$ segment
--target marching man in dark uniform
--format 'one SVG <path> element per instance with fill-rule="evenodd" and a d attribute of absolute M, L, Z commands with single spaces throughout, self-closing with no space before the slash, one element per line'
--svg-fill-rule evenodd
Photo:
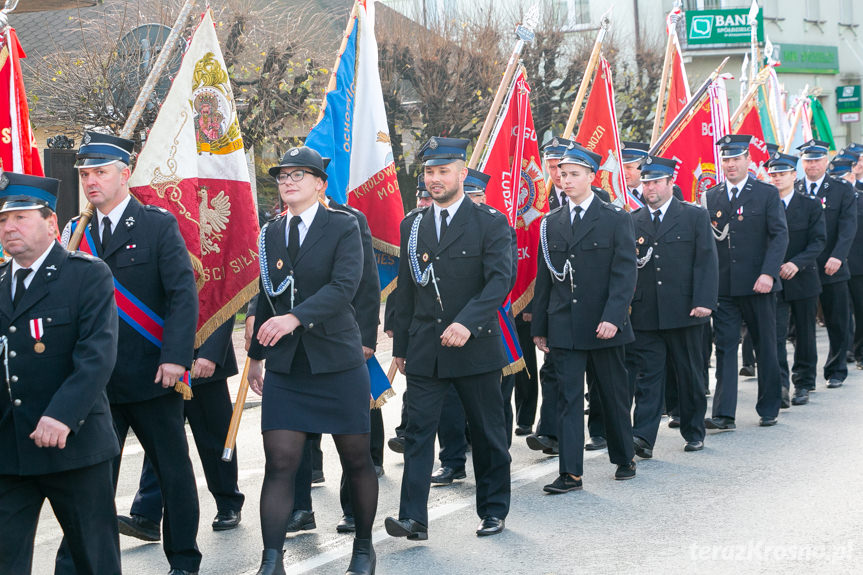
<path fill-rule="evenodd" d="M 611 462 L 617 465 L 615 479 L 629 479 L 635 476 L 630 410 L 631 402 L 627 373 L 624 363 L 624 345 L 633 341 L 628 309 L 636 283 L 636 262 L 632 221 L 619 207 L 599 201 L 589 186 L 599 166 L 600 156 L 572 143 L 560 163 L 561 179 L 569 202 L 543 217 L 534 303 L 532 333 L 537 347 L 545 353 L 552 351 L 559 380 L 558 413 L 558 437 L 560 452 L 560 476 L 543 490 L 552 493 L 562 493 L 582 488 L 584 433 L 583 413 L 585 372 L 589 363 L 593 365 L 596 378 L 596 390 L 602 405 Z"/>
<path fill-rule="evenodd" d="M 649 144 L 640 142 L 622 141 L 621 155 L 623 163 L 623 168 L 626 185 L 629 190 L 630 195 L 643 203 L 645 202 L 641 177 L 641 171 L 642 163 L 648 155 Z"/>
<path fill-rule="evenodd" d="M 401 254 L 396 305 L 393 355 L 401 372 L 406 374 L 409 396 L 404 469 L 398 518 L 387 517 L 385 525 L 389 535 L 416 540 L 428 538 L 427 504 L 434 456 L 434 437 L 443 403 L 450 386 L 455 386 L 465 409 L 470 429 L 477 489 L 477 511 L 482 520 L 475 533 L 480 537 L 502 532 L 510 501 L 510 467 L 500 386 L 502 369 L 507 363 L 496 312 L 511 288 L 512 256 L 510 228 L 505 217 L 495 209 L 466 200 L 463 189 L 467 140 L 448 138 L 431 138 L 421 150 L 426 185 L 434 201 L 433 206 L 412 212 L 401 223 Z"/>
<path fill-rule="evenodd" d="M 815 388 L 817 362 L 816 325 L 817 298 L 821 288 L 816 260 L 824 248 L 826 237 L 823 208 L 818 200 L 793 191 L 798 160 L 796 156 L 776 152 L 767 163 L 771 183 L 778 189 L 787 222 L 789 239 L 783 263 L 780 269 L 783 289 L 777 296 L 776 324 L 777 328 L 777 350 L 782 382 L 782 405 L 787 408 L 790 404 L 803 405 L 809 402 L 809 391 Z M 786 345 L 789 325 L 792 316 L 795 327 L 794 357 L 791 372 L 795 388 L 793 399 L 789 398 L 790 392 L 789 370 Z"/>
<path fill-rule="evenodd" d="M 718 259 L 707 213 L 703 208 L 682 202 L 673 197 L 675 160 L 649 156 L 642 167 L 641 178 L 645 207 L 633 213 L 638 255 L 638 280 L 631 308 L 631 319 L 636 341 L 627 347 L 627 365 L 631 379 L 636 381 L 633 432 L 636 455 L 651 458 L 661 418 L 669 363 L 676 373 L 677 401 L 681 422 L 680 431 L 686 442 L 684 451 L 700 451 L 703 447 L 706 402 L 703 368 L 703 326 L 717 306 Z"/>
<path fill-rule="evenodd" d="M 228 431 L 233 409 L 227 379 L 239 373 L 232 338 L 234 320 L 233 316 L 211 334 L 196 351 L 191 376 L 193 399 L 184 402 L 184 413 L 194 437 L 196 449 L 199 455 L 209 491 L 216 502 L 217 513 L 211 525 L 214 532 L 235 529 L 241 521 L 241 511 L 246 497 L 239 491 L 237 454 L 228 462 L 220 460 Z M 145 458 L 138 490 L 130 510 L 130 516 L 119 516 L 121 533 L 147 541 L 159 541 L 163 504 L 161 490 L 151 462 Z"/>
<path fill-rule="evenodd" d="M 776 310 L 774 293 L 781 289 L 780 272 L 788 241 L 788 233 L 780 199 L 774 187 L 763 183 L 748 175 L 750 135 L 727 135 L 717 142 L 726 181 L 706 191 L 707 207 L 717 244 L 719 267 L 719 304 L 714 317 L 717 365 L 717 382 L 711 418 L 705 421 L 707 429 L 735 430 L 738 376 L 737 361 L 741 322 L 745 321 L 751 333 L 758 360 L 758 398 L 756 406 L 761 426 L 775 426 L 781 402 L 780 372 L 776 352 Z"/>
<path fill-rule="evenodd" d="M 199 518 L 197 490 L 185 433 L 184 400 L 174 388 L 193 361 L 198 302 L 191 262 L 175 218 L 165 210 L 141 204 L 130 195 L 128 187 L 130 155 L 133 149 L 132 140 L 87 131 L 78 154 L 77 167 L 82 190 L 97 210 L 87 227 L 83 242 L 111 268 L 116 286 L 130 307 L 118 304 L 120 316 L 117 362 L 107 388 L 115 428 L 121 448 L 131 427 L 154 467 L 164 498 L 163 546 L 173 575 L 197 574 L 201 559 L 196 540 Z M 114 464 L 115 489 L 122 458 L 116 457 Z M 154 332 L 151 326 L 163 322 L 161 334 Z M 139 317 L 148 317 L 149 321 L 137 322 Z M 73 220 L 64 232 L 64 237 L 70 231 Z"/>
<path fill-rule="evenodd" d="M 827 240 L 824 249 L 817 259 L 822 290 L 819 297 L 829 338 L 829 353 L 822 371 L 828 388 L 841 387 L 847 376 L 847 362 L 849 311 L 848 281 L 851 276 L 846 260 L 857 229 L 856 198 L 853 188 L 846 182 L 834 178 L 826 174 L 829 161 L 827 156 L 828 144 L 821 141 L 811 140 L 800 147 L 803 166 L 806 176 L 795 183 L 795 191 L 819 199 L 824 209 Z"/>
<path fill-rule="evenodd" d="M 35 533 L 43 503 L 47 497 L 62 528 L 74 569 L 80 575 L 119 575 L 121 571 L 119 543 L 112 483 L 112 459 L 120 453 L 110 414 L 105 389 L 116 359 L 118 319 L 110 270 L 103 262 L 80 252 L 69 253 L 56 243 L 57 225 L 55 210 L 59 180 L 0 171 L 0 242 L 10 258 L 0 268 L 0 340 L 7 372 L 0 398 L 0 523 L 3 527 L 0 542 L 0 573 L 22 575 L 31 573 Z"/>

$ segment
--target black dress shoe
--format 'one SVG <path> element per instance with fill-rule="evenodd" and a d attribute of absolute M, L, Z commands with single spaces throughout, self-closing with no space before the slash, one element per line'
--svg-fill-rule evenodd
<path fill-rule="evenodd" d="M 354 539 L 352 557 L 348 568 L 345 575 L 374 575 L 376 566 L 376 556 L 371 539 Z"/>
<path fill-rule="evenodd" d="M 554 449 L 558 448 L 558 441 L 555 439 L 545 435 L 531 434 L 526 436 L 526 442 L 528 447 L 533 450 L 540 451 L 544 451 L 547 449 Z"/>
<path fill-rule="evenodd" d="M 311 483 L 314 484 L 320 484 L 325 482 L 324 474 L 322 470 L 312 470 Z"/>
<path fill-rule="evenodd" d="M 375 472 L 377 477 L 379 478 L 383 476 L 385 474 L 383 466 L 379 465 L 374 465 Z"/>
<path fill-rule="evenodd" d="M 390 536 L 397 537 L 405 537 L 410 540 L 427 540 L 428 536 L 427 527 L 426 527 L 411 519 L 396 519 L 388 516 L 385 520 L 385 529 Z"/>
<path fill-rule="evenodd" d="M 648 459 L 652 458 L 652 449 L 646 440 L 639 437 L 634 437 L 633 439 L 635 454 L 644 459 Z"/>
<path fill-rule="evenodd" d="M 395 436 L 397 437 L 390 438 L 387 443 L 388 447 L 393 451 L 397 453 L 403 454 L 405 450 L 405 441 L 403 437 Z"/>
<path fill-rule="evenodd" d="M 286 529 L 286 533 L 293 533 L 301 531 L 312 530 L 316 528 L 315 516 L 313 511 L 303 510 L 295 510 L 292 514 Z"/>
<path fill-rule="evenodd" d="M 576 490 L 581 490 L 583 487 L 582 479 L 575 479 L 568 472 L 560 475 L 552 483 L 544 486 L 543 491 L 554 494 L 565 493 Z"/>
<path fill-rule="evenodd" d="M 181 569 L 171 569 L 168 574 L 169 575 L 198 575 L 199 571 L 189 571 Z"/>
<path fill-rule="evenodd" d="M 264 549 L 262 555 L 262 562 L 256 575 L 285 575 L 286 573 L 284 567 L 284 549 Z"/>
<path fill-rule="evenodd" d="M 241 523 L 241 511 L 227 510 L 225 511 L 219 511 L 212 522 L 212 529 L 215 531 L 222 531 L 234 529 Z"/>
<path fill-rule="evenodd" d="M 588 451 L 594 451 L 604 449 L 607 447 L 607 442 L 605 438 L 597 436 L 598 437 L 591 437 L 589 442 L 585 444 L 584 449 Z"/>
<path fill-rule="evenodd" d="M 849 351 L 846 354 L 846 362 L 849 363 L 854 363 L 855 361 L 855 357 L 853 352 Z"/>
<path fill-rule="evenodd" d="M 618 465 L 614 476 L 615 480 L 627 480 L 635 477 L 636 473 L 636 464 L 634 460 L 627 465 Z"/>
<path fill-rule="evenodd" d="M 515 430 L 515 436 L 524 436 L 528 435 L 532 433 L 532 426 L 518 425 Z"/>
<path fill-rule="evenodd" d="M 161 537 L 160 532 L 160 524 L 145 518 L 139 515 L 123 516 L 121 515 L 117 517 L 118 521 L 118 526 L 120 534 L 132 537 L 149 542 L 155 542 L 160 541 Z"/>
<path fill-rule="evenodd" d="M 343 515 L 341 519 L 338 523 L 335 530 L 339 533 L 353 533 L 356 529 L 354 516 L 350 515 Z"/>
<path fill-rule="evenodd" d="M 481 521 L 476 531 L 476 535 L 480 537 L 495 535 L 500 533 L 503 531 L 505 524 L 505 520 L 492 516 L 485 516 Z"/>
<path fill-rule="evenodd" d="M 761 417 L 759 422 L 759 426 L 763 427 L 767 427 L 776 425 L 777 423 L 777 418 L 773 417 Z"/>
<path fill-rule="evenodd" d="M 857 361 L 856 364 L 856 369 L 861 370 L 863 370 L 863 361 Z"/>
<path fill-rule="evenodd" d="M 689 452 L 702 451 L 704 447 L 703 441 L 687 441 L 684 447 L 684 451 Z"/>
<path fill-rule="evenodd" d="M 669 420 L 668 425 L 669 428 L 674 429 L 680 428 L 681 424 L 680 423 L 680 418 L 675 416 L 671 416 Z"/>
<path fill-rule="evenodd" d="M 751 377 L 755 377 L 756 373 L 756 369 L 754 365 L 743 365 L 739 371 L 739 376 Z"/>
<path fill-rule="evenodd" d="M 449 485 L 453 483 L 453 480 L 466 478 L 466 473 L 464 468 L 458 469 L 451 468 L 451 467 L 444 466 L 435 471 L 431 476 L 431 483 L 437 485 Z"/>
<path fill-rule="evenodd" d="M 843 386 L 843 381 L 836 378 L 831 378 L 828 382 L 826 386 L 829 390 L 830 389 L 838 388 Z"/>
<path fill-rule="evenodd" d="M 780 408 L 790 408 L 791 406 L 790 394 L 789 389 L 783 387 L 781 394 L 781 401 Z"/>
<path fill-rule="evenodd" d="M 704 420 L 705 426 L 707 429 L 723 431 L 730 431 L 736 429 L 736 425 L 734 419 L 726 417 L 718 416 L 719 417 L 708 418 Z"/>
<path fill-rule="evenodd" d="M 804 388 L 796 388 L 794 396 L 791 401 L 793 405 L 805 405 L 809 403 L 809 393 L 808 389 Z"/>

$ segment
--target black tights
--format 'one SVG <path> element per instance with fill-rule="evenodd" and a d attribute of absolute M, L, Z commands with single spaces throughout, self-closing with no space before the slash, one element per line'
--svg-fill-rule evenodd
<path fill-rule="evenodd" d="M 273 430 L 262 433 L 266 459 L 265 475 L 261 492 L 260 515 L 264 549 L 283 549 L 286 533 L 286 527 L 292 513 L 294 497 L 294 479 L 302 458 L 306 436 L 304 432 L 285 430 Z M 378 501 L 378 482 L 370 453 L 368 432 L 367 434 L 333 435 L 343 470 L 349 483 L 356 524 L 356 538 L 370 539 Z"/>

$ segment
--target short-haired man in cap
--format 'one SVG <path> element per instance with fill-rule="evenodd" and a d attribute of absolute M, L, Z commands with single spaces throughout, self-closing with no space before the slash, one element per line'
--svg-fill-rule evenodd
<path fill-rule="evenodd" d="M 641 164 L 648 157 L 649 144 L 640 142 L 622 141 L 621 158 L 622 156 L 624 175 L 627 187 L 631 196 L 644 204 L 643 189 L 641 179 Z"/>
<path fill-rule="evenodd" d="M 717 305 L 718 258 L 707 212 L 700 207 L 673 198 L 675 160 L 648 155 L 642 166 L 641 175 L 645 206 L 632 214 L 638 255 L 638 279 L 631 307 L 631 319 L 636 341 L 626 348 L 628 374 L 635 383 L 635 402 L 633 437 L 636 454 L 644 458 L 651 458 L 661 418 L 666 380 L 669 371 L 675 371 L 676 396 L 685 451 L 700 451 L 703 447 L 706 404 L 703 365 L 703 327 Z"/>
<path fill-rule="evenodd" d="M 394 330 L 393 355 L 401 372 L 406 374 L 410 399 L 399 517 L 387 517 L 385 524 L 388 534 L 415 540 L 428 538 L 427 505 L 434 454 L 434 437 L 444 399 L 450 387 L 454 385 L 465 409 L 471 434 L 477 489 L 478 537 L 501 533 L 510 503 L 510 458 L 507 447 L 500 383 L 501 369 L 507 364 L 496 313 L 511 288 L 512 258 L 510 228 L 505 217 L 495 209 L 465 201 L 463 183 L 468 171 L 465 166 L 467 140 L 451 138 L 431 138 L 421 150 L 426 184 L 435 204 L 411 213 L 401 223 L 401 251 Z"/>
<path fill-rule="evenodd" d="M 735 429 L 738 378 L 737 361 L 741 322 L 745 321 L 751 333 L 758 360 L 758 396 L 756 407 L 761 426 L 775 426 L 781 402 L 781 387 L 776 345 L 775 293 L 782 289 L 779 275 L 788 240 L 788 233 L 780 200 L 774 188 L 750 176 L 748 170 L 750 160 L 749 147 L 751 135 L 727 135 L 717 142 L 726 181 L 706 191 L 707 207 L 717 245 L 719 265 L 719 304 L 713 319 L 716 340 L 717 382 L 711 418 L 705 421 L 707 429 L 730 430 Z"/>
<path fill-rule="evenodd" d="M 590 185 L 599 166 L 600 156 L 574 143 L 569 146 L 560 164 L 562 183 L 569 202 L 544 217 L 541 229 L 532 329 L 535 344 L 543 352 L 553 351 L 559 384 L 558 413 L 559 477 L 543 488 L 550 493 L 563 493 L 582 488 L 584 433 L 583 407 L 585 374 L 588 364 L 593 364 L 596 379 L 595 388 L 602 405 L 610 459 L 617 467 L 614 479 L 629 479 L 635 476 L 630 410 L 631 402 L 627 373 L 624 363 L 624 345 L 634 341 L 628 310 L 636 284 L 636 264 L 633 229 L 630 217 L 617 206 L 598 201 Z"/>
<path fill-rule="evenodd" d="M 21 575 L 31 573 L 35 533 L 44 499 L 48 499 L 65 535 L 72 568 L 80 575 L 119 575 L 121 571 L 119 543 L 113 493 L 111 460 L 120 453 L 110 414 L 105 389 L 117 355 L 117 312 L 110 269 L 101 261 L 80 252 L 68 253 L 55 241 L 58 226 L 55 211 L 59 180 L 0 171 L 0 242 L 10 258 L 0 266 L 0 347 L 7 360 L 4 390 L 0 395 L 0 519 L 3 528 L 0 540 L 0 573 Z"/>
<path fill-rule="evenodd" d="M 829 341 L 829 349 L 823 372 L 828 388 L 840 388 L 847 376 L 847 352 L 849 344 L 849 305 L 848 284 L 851 274 L 846 261 L 857 231 L 856 195 L 853 188 L 848 182 L 834 178 L 826 173 L 829 163 L 827 142 L 812 139 L 799 147 L 805 176 L 795 182 L 795 191 L 817 199 L 821 202 L 824 210 L 827 238 L 825 246 L 817 260 L 822 289 L 820 300 Z"/>
<path fill-rule="evenodd" d="M 781 374 L 783 406 L 803 405 L 809 402 L 809 391 L 815 388 L 817 361 L 816 335 L 815 331 L 816 321 L 817 299 L 821 287 L 816 259 L 823 250 L 826 239 L 826 232 L 823 210 L 819 201 L 793 190 L 796 177 L 797 156 L 775 152 L 766 165 L 771 183 L 777 188 L 785 214 L 789 237 L 788 244 L 780 271 L 783 289 L 777 296 L 776 326 L 777 352 Z M 790 372 L 795 386 L 794 397 L 790 398 L 790 385 L 786 343 L 791 317 L 795 326 L 795 337 L 793 363 Z"/>
<path fill-rule="evenodd" d="M 193 363 L 198 300 L 190 258 L 175 218 L 164 209 L 140 204 L 129 192 L 131 140 L 94 132 L 86 132 L 78 152 L 76 165 L 82 190 L 97 211 L 85 229 L 82 246 L 104 261 L 111 269 L 117 290 L 132 295 L 124 299 L 129 305 L 118 304 L 120 315 L 117 362 L 107 388 L 115 429 L 122 448 L 129 430 L 133 430 L 153 466 L 161 488 L 164 502 L 163 547 L 173 575 L 197 573 L 201 559 L 196 540 L 199 518 L 197 490 L 186 437 L 183 397 L 174 388 Z M 138 537 L 141 528 L 151 527 L 142 517 L 121 518 L 120 533 Z M 143 314 L 158 319 L 162 324 L 162 334 L 154 333 L 135 319 Z M 115 488 L 119 475 L 121 457 L 114 461 Z M 66 238 L 79 223 L 74 219 L 63 232 Z"/>

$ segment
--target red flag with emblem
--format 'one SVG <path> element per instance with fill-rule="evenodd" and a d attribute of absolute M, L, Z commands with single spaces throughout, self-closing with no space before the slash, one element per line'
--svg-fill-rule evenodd
<path fill-rule="evenodd" d="M 540 219 L 548 210 L 548 202 L 538 145 L 529 99 L 530 88 L 523 68 L 515 78 L 487 148 L 488 152 L 478 169 L 491 177 L 486 189 L 486 202 L 506 215 L 511 226 L 516 229 L 518 249 L 518 262 L 516 283 L 511 293 L 512 310 L 515 316 L 532 300 L 537 266 L 535 259 L 538 252 Z M 519 167 L 517 184 L 513 185 L 515 166 Z"/>
<path fill-rule="evenodd" d="M 586 148 L 602 156 L 600 168 L 596 173 L 593 185 L 601 187 L 609 193 L 612 202 L 620 206 L 630 206 L 625 196 L 628 196 L 622 165 L 621 147 L 614 103 L 613 81 L 610 66 L 604 57 L 600 57 L 600 64 L 597 69 L 593 84 L 575 140 Z"/>
<path fill-rule="evenodd" d="M 259 271 L 257 244 L 259 228 L 246 157 L 230 81 L 209 10 L 194 33 L 171 88 L 139 156 L 129 184 L 131 191 L 141 202 L 162 207 L 175 215 L 195 268 L 199 299 L 199 314 L 195 346 L 200 346 L 210 334 L 243 307 L 257 291 Z"/>
<path fill-rule="evenodd" d="M 9 26 L 0 32 L 0 171 L 4 170 L 31 175 L 44 176 L 39 151 L 36 145 L 30 122 L 28 105 L 24 88 L 20 59 L 26 57 L 13 28 Z"/>
<path fill-rule="evenodd" d="M 733 133 L 751 135 L 752 139 L 750 147 L 750 160 L 749 173 L 758 179 L 764 181 L 769 181 L 765 164 L 769 160 L 769 156 L 766 145 L 763 130 L 763 126 L 760 115 L 757 98 L 752 98 L 749 103 Z"/>

